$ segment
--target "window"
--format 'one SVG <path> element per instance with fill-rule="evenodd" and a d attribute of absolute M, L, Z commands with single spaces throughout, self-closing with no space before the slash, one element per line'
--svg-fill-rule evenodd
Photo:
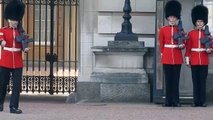
<path fill-rule="evenodd" d="M 35 44 L 39 44 L 44 45 L 45 43 L 46 40 L 47 44 L 49 44 L 50 38 L 50 25 L 51 21 L 50 14 L 50 6 L 48 5 L 35 5 L 35 25 L 34 23 L 35 27 L 35 35 L 34 33 Z"/>

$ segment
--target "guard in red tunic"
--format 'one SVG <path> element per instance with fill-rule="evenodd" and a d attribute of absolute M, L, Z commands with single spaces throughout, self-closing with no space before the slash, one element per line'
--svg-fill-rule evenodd
<path fill-rule="evenodd" d="M 165 104 L 162 106 L 169 107 L 179 107 L 181 106 L 179 102 L 179 81 L 181 66 L 183 62 L 182 52 L 181 50 L 186 47 L 185 46 L 184 41 L 180 44 L 178 44 L 178 40 L 176 39 L 174 39 L 174 35 L 178 33 L 178 30 L 177 23 L 179 19 L 180 21 L 181 5 L 178 1 L 174 0 L 170 0 L 172 1 L 168 1 L 165 7 L 165 16 L 168 22 L 168 25 L 165 26 L 160 29 L 159 36 L 159 40 L 161 56 L 161 62 L 163 65 L 163 69 L 165 77 L 165 81 L 166 95 Z"/>
<path fill-rule="evenodd" d="M 3 111 L 3 106 L 6 93 L 6 89 L 9 82 L 10 78 L 12 78 L 13 87 L 10 102 L 10 113 L 18 113 L 16 114 L 22 113 L 22 110 L 18 109 L 19 105 L 19 100 L 21 87 L 22 73 L 23 69 L 22 51 L 22 43 L 16 41 L 16 37 L 20 35 L 20 33 L 17 28 L 18 23 L 19 24 L 23 17 L 25 9 L 25 6 L 21 1 L 17 0 L 13 0 L 6 6 L 5 11 L 5 18 L 8 22 L 8 26 L 0 29 L 0 44 L 2 48 L 2 50 L 0 62 L 0 111 Z M 27 48 L 23 50 L 25 52 L 26 52 L 30 49 Z"/>
<path fill-rule="evenodd" d="M 191 67 L 193 87 L 193 92 L 194 102 L 192 106 L 196 107 L 197 106 L 206 107 L 206 81 L 208 73 L 209 55 L 212 51 L 212 41 L 210 33 L 209 33 L 207 24 L 208 22 L 208 8 L 202 5 L 198 5 L 193 8 L 191 13 L 192 21 L 195 27 L 196 28 L 188 33 L 189 39 L 186 44 L 186 52 L 185 54 L 186 64 Z"/>

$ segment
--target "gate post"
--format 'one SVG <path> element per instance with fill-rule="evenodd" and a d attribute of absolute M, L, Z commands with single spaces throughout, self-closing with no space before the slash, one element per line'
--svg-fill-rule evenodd
<path fill-rule="evenodd" d="M 45 60 L 50 62 L 50 72 L 49 76 L 50 80 L 50 88 L 49 92 L 52 96 L 54 92 L 53 87 L 53 81 L 55 77 L 53 73 L 53 66 L 54 62 L 56 62 L 58 58 L 56 54 L 54 52 L 53 54 L 53 49 L 54 45 L 53 47 L 54 37 L 54 8 L 55 6 L 54 1 L 56 0 L 51 0 L 50 4 L 51 14 L 50 33 L 50 53 L 47 53 L 46 56 Z"/>

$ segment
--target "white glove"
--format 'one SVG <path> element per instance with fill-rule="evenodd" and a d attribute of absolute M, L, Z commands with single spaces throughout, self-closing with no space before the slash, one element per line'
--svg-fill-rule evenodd
<path fill-rule="evenodd" d="M 211 48 L 207 48 L 206 51 L 207 53 L 211 53 L 212 49 L 211 51 Z"/>
<path fill-rule="evenodd" d="M 3 47 L 5 47 L 6 43 L 6 41 L 4 40 L 2 40 L 1 45 Z"/>
<path fill-rule="evenodd" d="M 25 48 L 24 51 L 26 54 L 30 49 L 29 48 Z"/>
<path fill-rule="evenodd" d="M 188 66 L 190 64 L 189 59 L 189 57 L 185 57 L 185 62 Z"/>
<path fill-rule="evenodd" d="M 181 49 L 185 48 L 185 45 L 184 44 L 180 44 L 178 47 Z"/>

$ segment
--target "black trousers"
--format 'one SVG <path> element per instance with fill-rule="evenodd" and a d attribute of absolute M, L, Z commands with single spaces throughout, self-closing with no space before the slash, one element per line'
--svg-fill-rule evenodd
<path fill-rule="evenodd" d="M 163 67 L 165 77 L 165 81 L 166 95 L 165 103 L 168 104 L 178 104 L 179 102 L 179 80 L 180 76 L 181 64 L 174 65 L 164 64 Z"/>
<path fill-rule="evenodd" d="M 13 85 L 12 94 L 10 100 L 10 107 L 13 107 L 18 108 L 19 106 L 19 102 L 21 87 L 22 73 L 23 69 L 21 68 L 12 69 L 3 67 L 0 67 L 0 104 L 4 104 L 4 102 L 6 94 L 7 86 L 9 83 L 10 78 L 11 76 Z"/>
<path fill-rule="evenodd" d="M 192 74 L 193 90 L 194 103 L 197 104 L 204 104 L 206 101 L 206 81 L 208 73 L 208 65 L 192 65 L 191 68 Z"/>

